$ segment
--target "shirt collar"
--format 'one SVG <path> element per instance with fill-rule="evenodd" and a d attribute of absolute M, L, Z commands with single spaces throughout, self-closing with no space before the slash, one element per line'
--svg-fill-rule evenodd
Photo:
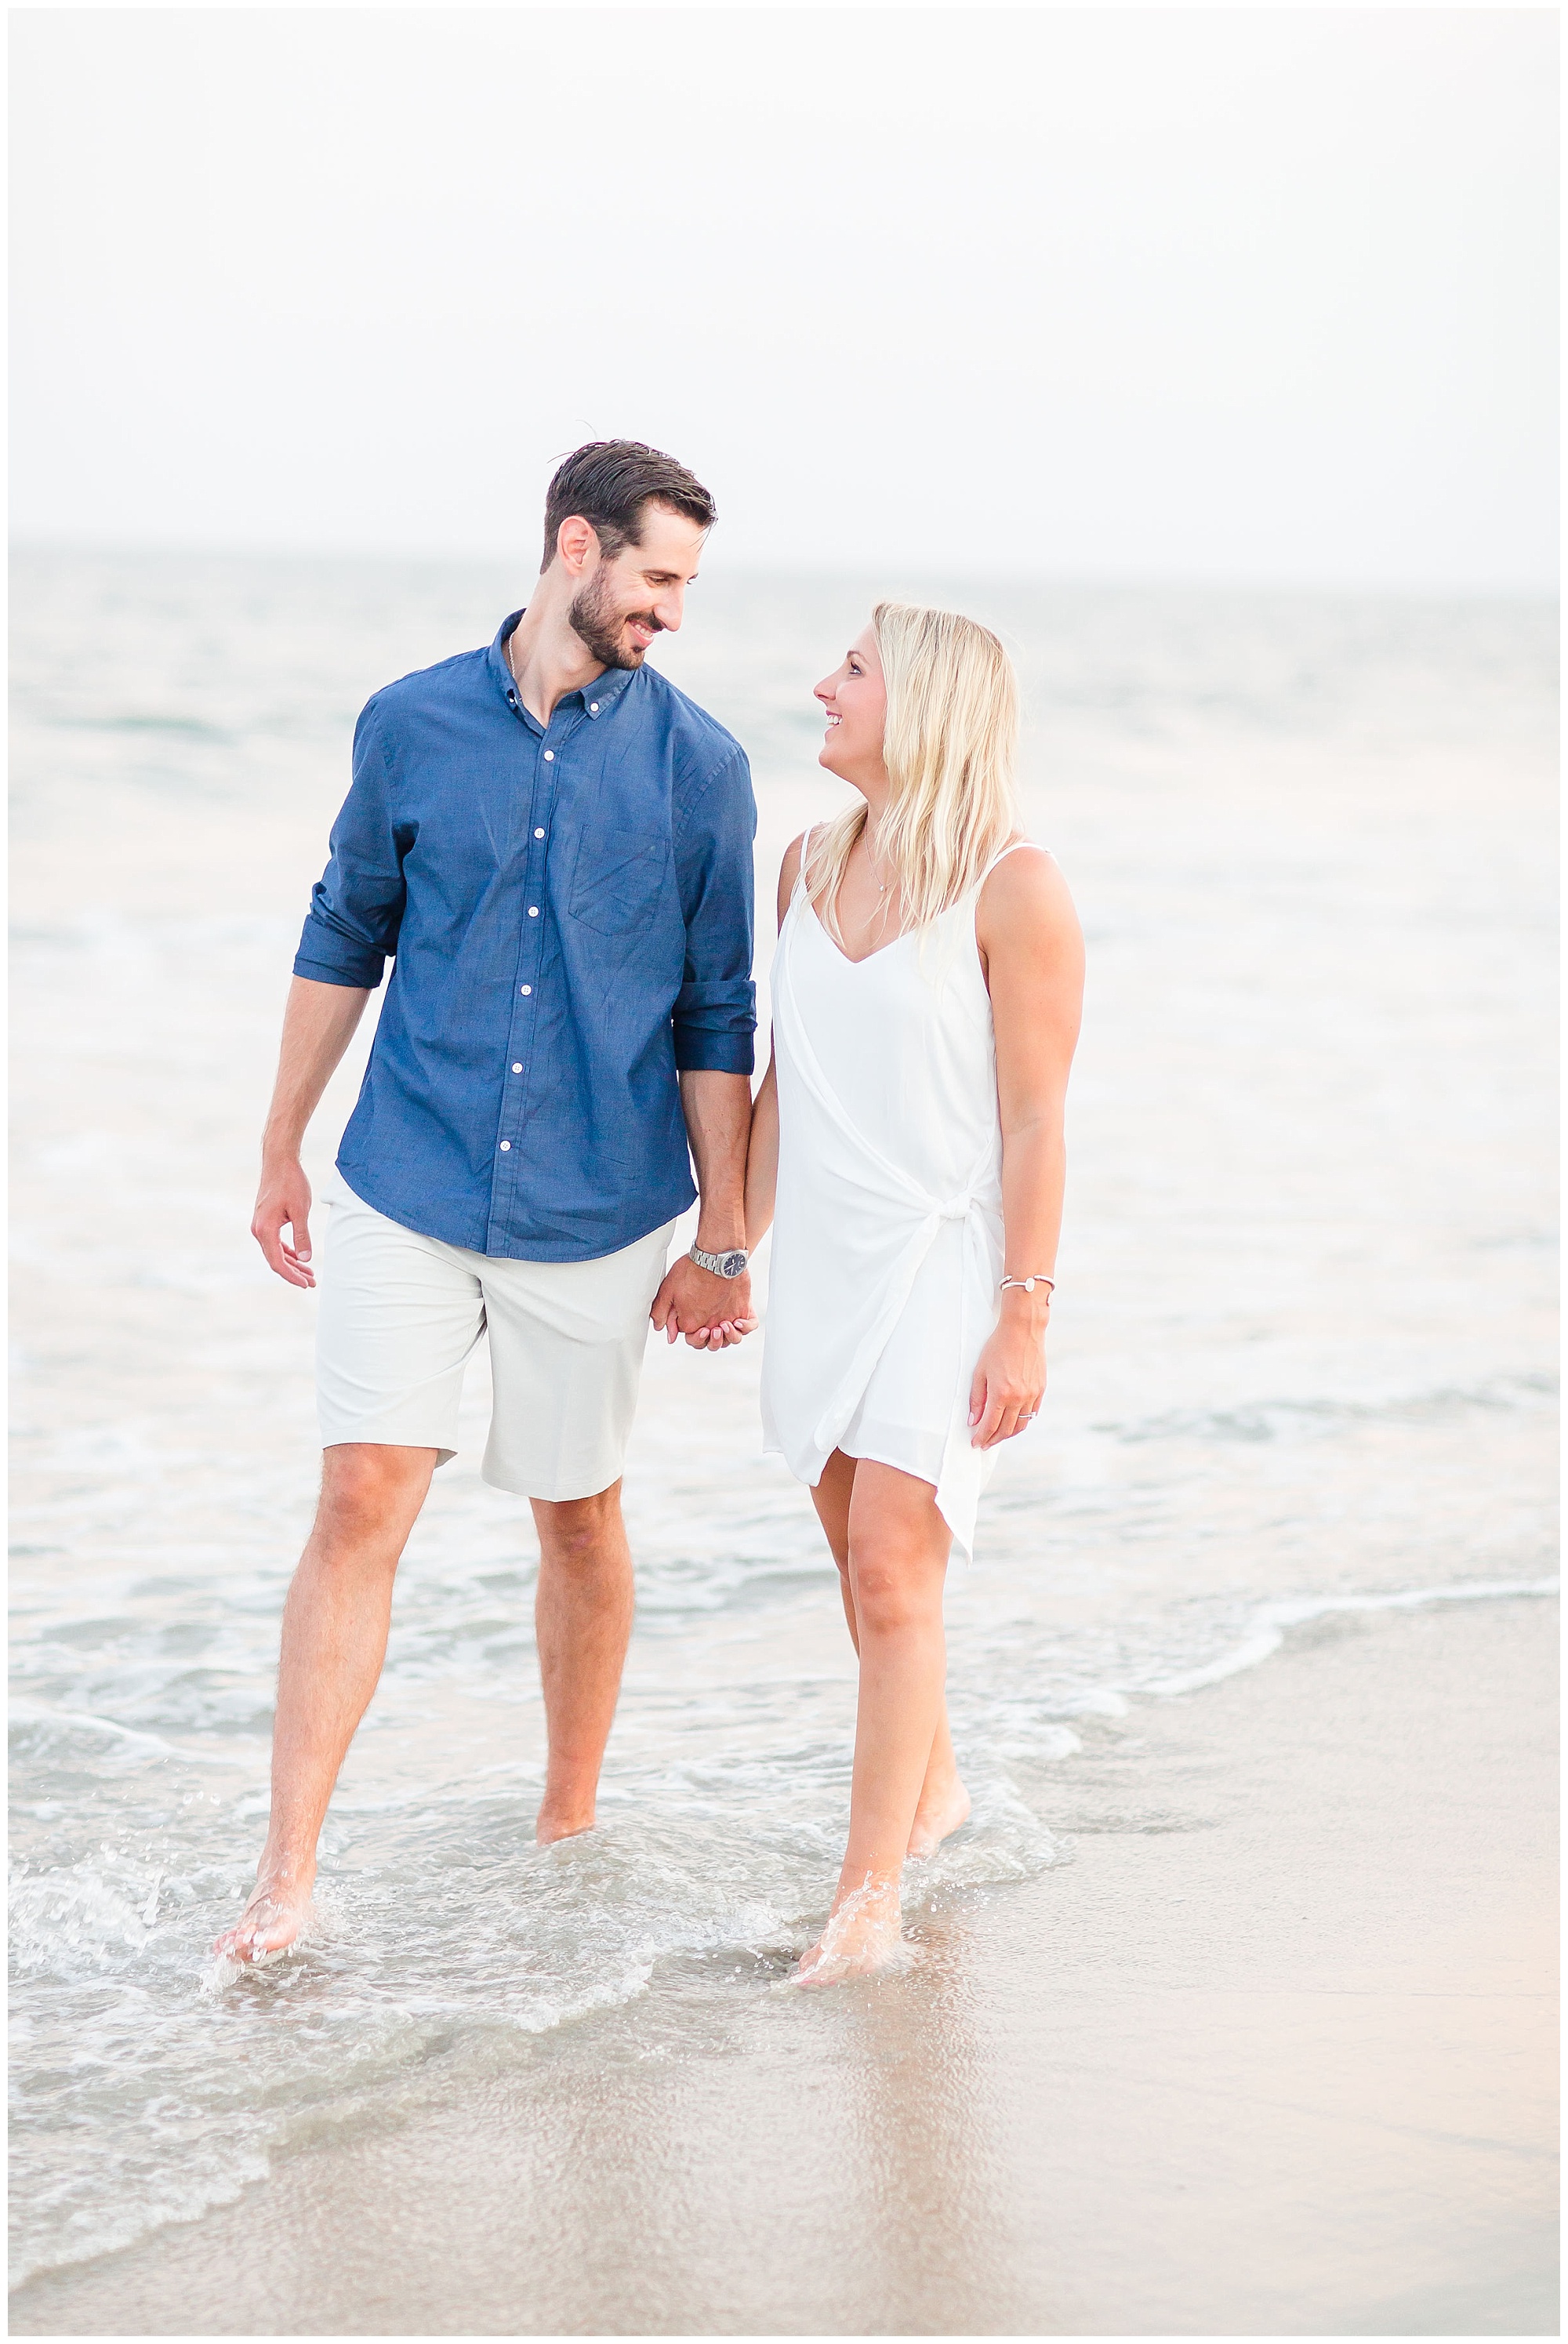
<path fill-rule="evenodd" d="M 565 702 L 578 697 L 585 709 L 597 713 L 606 712 L 633 680 L 636 670 L 609 669 L 579 692 L 564 695 Z M 487 662 L 491 672 L 504 698 L 511 704 L 515 698 L 515 682 L 507 657 L 506 645 L 524 611 L 520 608 L 503 620 L 489 651 Z"/>

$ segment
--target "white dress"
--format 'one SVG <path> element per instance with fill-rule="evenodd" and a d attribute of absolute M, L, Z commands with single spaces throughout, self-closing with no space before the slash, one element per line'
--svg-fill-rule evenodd
<path fill-rule="evenodd" d="M 977 898 L 995 860 L 977 884 L 931 924 L 853 963 L 831 940 L 798 880 L 780 933 L 771 985 L 781 1135 L 762 1384 L 764 1447 L 814 1487 L 834 1450 L 885 1463 L 935 1485 L 937 1505 L 966 1557 L 972 1553 L 976 1510 L 996 1454 L 971 1447 L 967 1404 L 976 1360 L 996 1322 L 1003 1263 L 1001 1147 L 993 1017 L 974 929 Z"/>

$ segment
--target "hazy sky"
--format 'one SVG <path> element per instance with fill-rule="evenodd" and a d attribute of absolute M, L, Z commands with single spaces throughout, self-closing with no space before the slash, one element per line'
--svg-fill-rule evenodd
<path fill-rule="evenodd" d="M 14 510 L 17 535 L 47 540 L 532 555 L 543 481 L 558 454 L 593 435 L 647 437 L 693 465 L 718 496 L 725 561 L 1491 589 L 1546 586 L 1554 565 L 1555 17 L 1545 10 L 580 9 L 14 10 Z"/>

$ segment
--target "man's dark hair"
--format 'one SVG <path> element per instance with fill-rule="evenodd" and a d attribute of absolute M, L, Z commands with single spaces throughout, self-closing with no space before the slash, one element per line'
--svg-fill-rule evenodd
<path fill-rule="evenodd" d="M 565 459 L 555 473 L 547 490 L 542 569 L 548 568 L 555 554 L 560 526 L 568 516 L 581 516 L 593 526 L 604 558 L 612 560 L 627 543 L 640 543 L 642 510 L 651 500 L 673 508 L 705 530 L 713 526 L 717 510 L 711 494 L 691 471 L 669 456 L 644 444 L 629 440 L 607 440 L 585 444 Z"/>

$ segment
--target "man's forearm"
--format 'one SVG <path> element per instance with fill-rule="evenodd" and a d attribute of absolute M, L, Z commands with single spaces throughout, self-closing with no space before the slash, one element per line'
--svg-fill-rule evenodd
<path fill-rule="evenodd" d="M 309 1121 L 331 1076 L 343 1057 L 370 996 L 368 989 L 342 986 L 296 976 L 292 981 L 285 1013 L 278 1073 L 262 1140 L 263 1157 L 298 1157 Z"/>
<path fill-rule="evenodd" d="M 686 1070 L 680 1075 L 681 1096 L 700 1195 L 697 1242 L 704 1250 L 718 1252 L 745 1246 L 744 1202 L 746 1157 L 751 1119 L 751 1086 L 745 1076 L 709 1070 Z"/>

